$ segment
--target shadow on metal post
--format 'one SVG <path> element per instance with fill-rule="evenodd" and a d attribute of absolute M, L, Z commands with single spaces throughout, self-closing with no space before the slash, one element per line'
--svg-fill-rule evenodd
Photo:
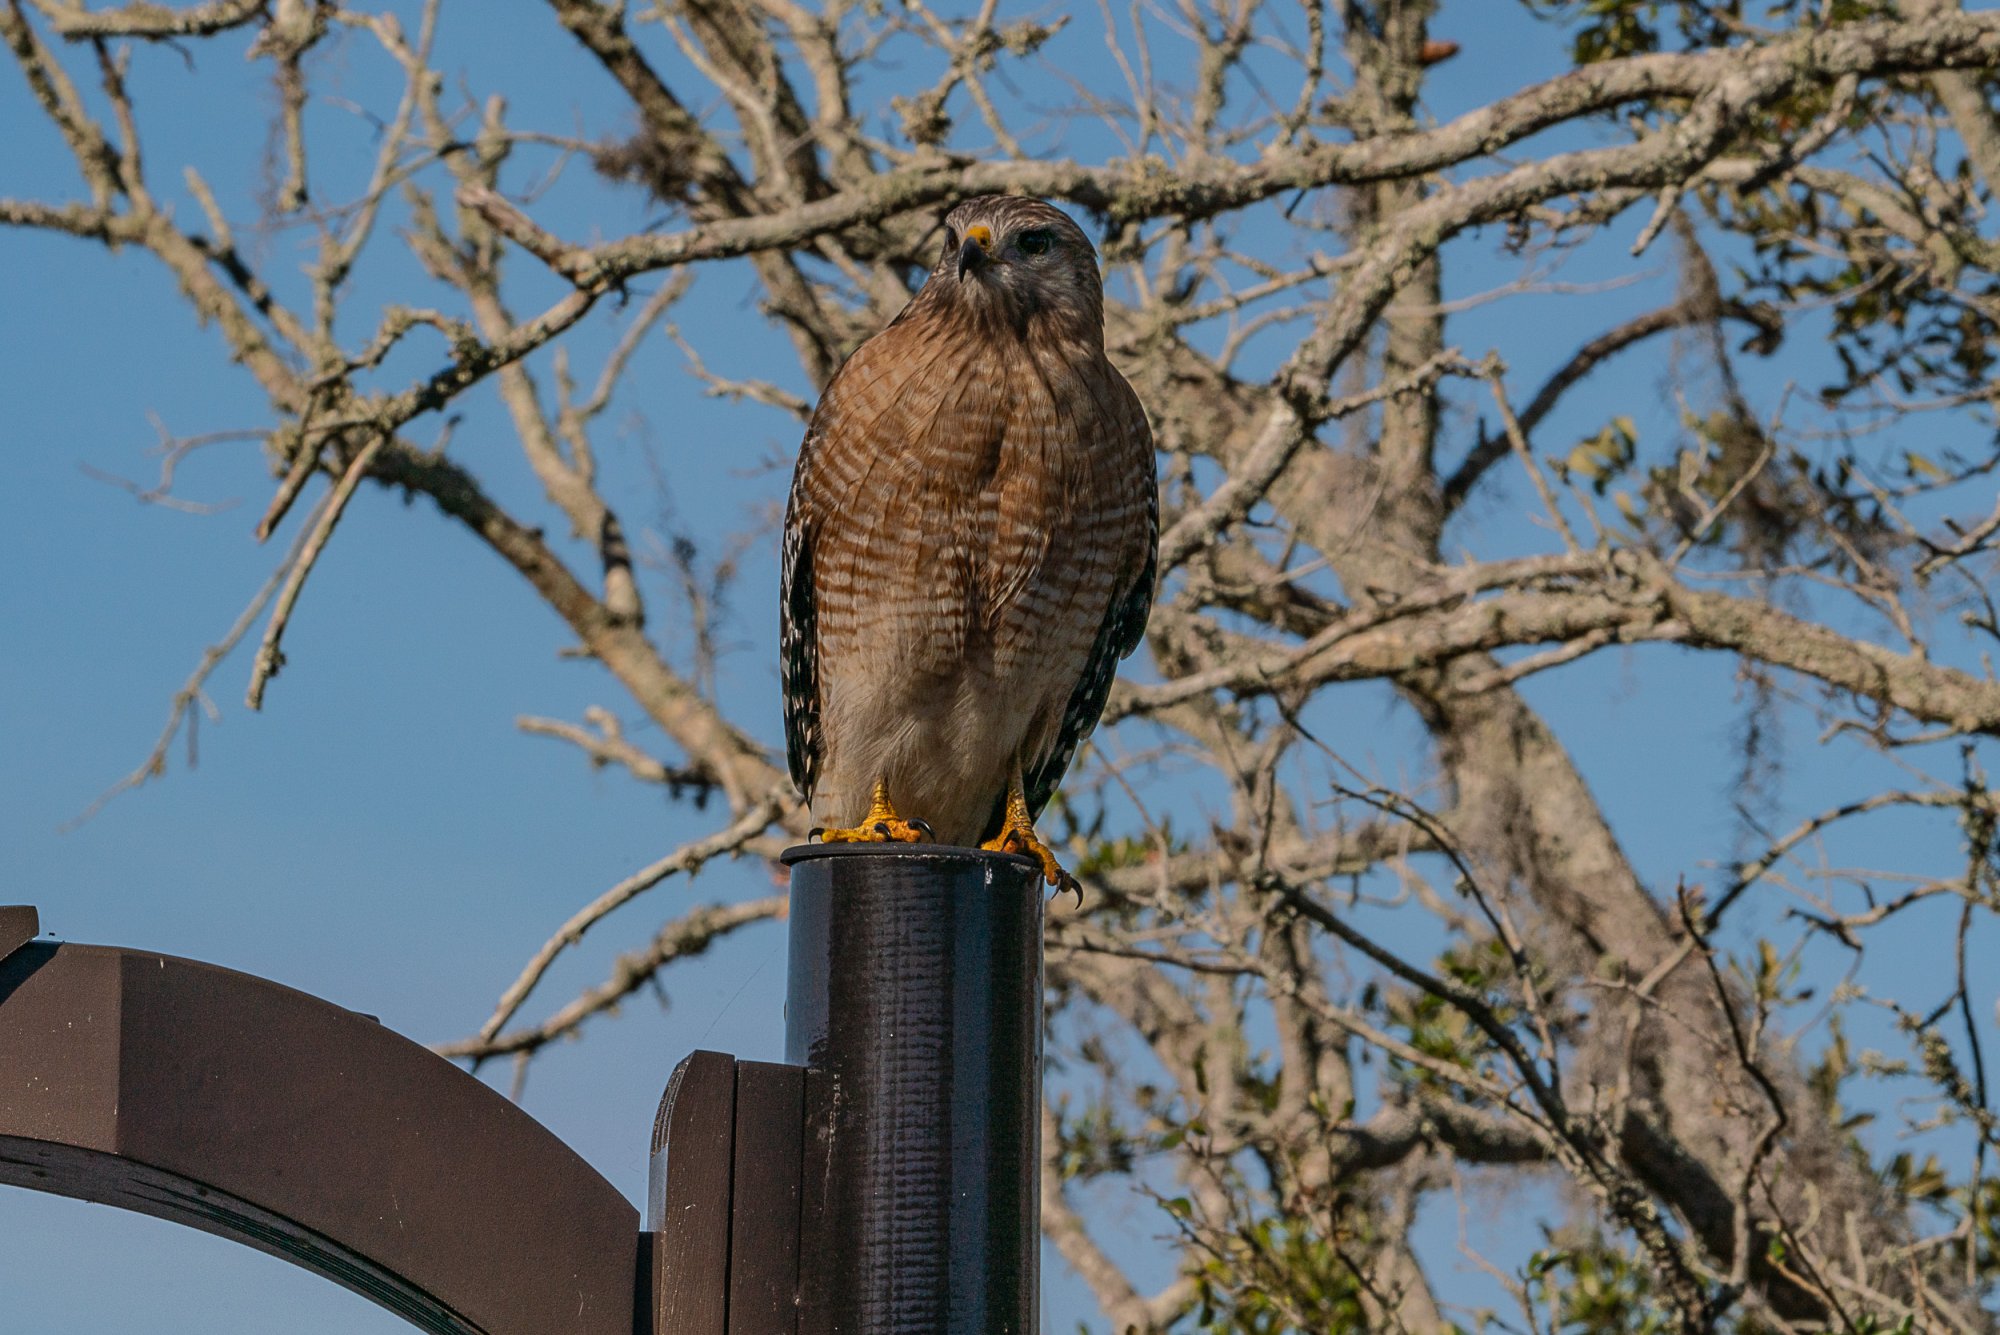
<path fill-rule="evenodd" d="M 1025 858 L 929 845 L 814 845 L 786 851 L 792 881 L 786 1060 L 808 1068 L 799 1274 L 799 1335 L 1028 1335 L 1037 1330 L 1043 887 L 1035 865 Z"/>

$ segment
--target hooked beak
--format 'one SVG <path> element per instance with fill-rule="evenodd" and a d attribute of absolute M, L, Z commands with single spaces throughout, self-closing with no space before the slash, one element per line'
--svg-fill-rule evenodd
<path fill-rule="evenodd" d="M 987 249 L 991 243 L 991 231 L 983 226 L 975 226 L 967 229 L 966 237 L 958 253 L 956 268 L 957 277 L 962 283 L 968 274 L 980 271 L 991 262 Z"/>

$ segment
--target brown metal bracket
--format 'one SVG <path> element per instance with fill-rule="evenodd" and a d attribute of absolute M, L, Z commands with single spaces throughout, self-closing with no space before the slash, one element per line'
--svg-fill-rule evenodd
<path fill-rule="evenodd" d="M 34 939 L 40 932 L 39 914 L 33 906 L 0 906 L 0 962 L 4 960 L 16 950 Z"/>
<path fill-rule="evenodd" d="M 263 979 L 184 959 L 127 949 L 34 942 L 34 910 L 0 909 L 0 1182 L 115 1205 L 203 1229 L 279 1256 L 368 1297 L 424 1330 L 449 1335 L 633 1335 L 638 1214 L 615 1188 L 551 1133 L 476 1078 L 364 1016 Z"/>
<path fill-rule="evenodd" d="M 696 1051 L 678 1065 L 663 1098 L 654 1133 L 648 1222 L 653 1274 L 663 1280 L 652 1300 L 656 1335 L 790 1335 L 797 1330 L 801 1161 L 805 1116 L 805 1070 L 796 1066 L 742 1061 L 718 1052 Z"/>

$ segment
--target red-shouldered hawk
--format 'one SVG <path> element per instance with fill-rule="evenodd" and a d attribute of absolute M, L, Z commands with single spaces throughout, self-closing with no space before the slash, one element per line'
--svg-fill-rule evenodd
<path fill-rule="evenodd" d="M 1137 396 L 1104 354 L 1102 284 L 1090 240 L 1065 213 L 1034 199 L 997 195 L 962 202 L 946 217 L 943 252 L 921 291 L 889 326 L 858 349 L 827 386 L 801 447 L 786 519 L 781 590 L 783 675 L 789 767 L 827 841 L 927 840 L 1037 856 L 1051 885 L 1064 875 L 1032 824 L 1100 715 L 1119 661 L 1139 644 L 1150 607 L 1157 549 L 1157 493 L 1151 433 Z"/>

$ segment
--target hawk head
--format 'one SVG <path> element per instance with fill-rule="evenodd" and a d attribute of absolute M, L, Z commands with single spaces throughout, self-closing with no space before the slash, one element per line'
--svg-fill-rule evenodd
<path fill-rule="evenodd" d="M 926 285 L 927 294 L 947 305 L 1021 328 L 1043 316 L 1101 337 L 1103 289 L 1093 246 L 1081 228 L 1063 212 L 1040 200 L 1018 196 L 982 196 L 959 203 L 945 218 L 944 247 Z"/>

